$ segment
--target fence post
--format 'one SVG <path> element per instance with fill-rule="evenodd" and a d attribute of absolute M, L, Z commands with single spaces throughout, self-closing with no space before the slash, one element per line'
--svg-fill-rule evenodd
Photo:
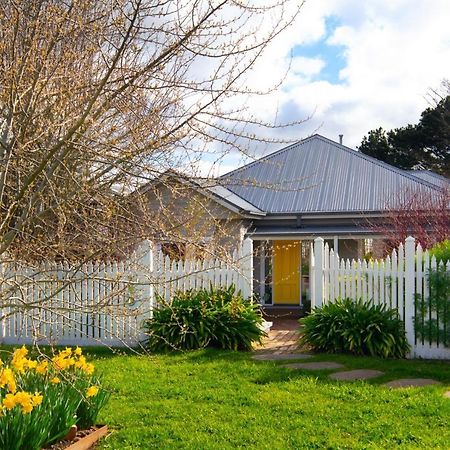
<path fill-rule="evenodd" d="M 242 294 L 245 299 L 252 297 L 253 293 L 253 242 L 251 238 L 245 238 L 242 244 L 241 265 L 241 271 L 243 279 L 241 285 L 241 290 Z"/>
<path fill-rule="evenodd" d="M 313 241 L 310 245 L 310 277 L 309 281 L 310 291 L 311 308 L 312 310 L 315 306 L 315 263 L 314 252 L 314 245 Z"/>
<path fill-rule="evenodd" d="M 411 235 L 405 239 L 405 302 L 404 306 L 405 310 L 404 316 L 406 337 L 411 347 L 411 355 L 414 356 L 415 350 L 415 333 L 414 326 L 415 304 L 415 240 Z"/>
<path fill-rule="evenodd" d="M 139 283 L 141 283 L 141 292 L 142 300 L 149 306 L 148 313 L 144 309 L 145 316 L 152 317 L 155 304 L 154 285 L 153 274 L 154 276 L 154 255 L 152 242 L 148 240 L 144 240 L 139 249 L 139 258 L 138 262 L 139 278 Z"/>
<path fill-rule="evenodd" d="M 323 303 L 324 281 L 324 242 L 323 238 L 319 237 L 314 240 L 314 278 L 313 282 L 314 286 L 313 295 L 311 301 L 311 308 L 317 307 L 321 307 Z"/>

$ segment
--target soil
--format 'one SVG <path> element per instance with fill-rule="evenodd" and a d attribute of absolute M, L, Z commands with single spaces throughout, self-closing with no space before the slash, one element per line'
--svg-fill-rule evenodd
<path fill-rule="evenodd" d="M 94 426 L 90 428 L 85 430 L 78 430 L 73 440 L 62 440 L 56 443 L 44 448 L 43 450 L 61 450 L 65 449 L 76 442 L 97 430 L 102 427 L 98 426 Z"/>

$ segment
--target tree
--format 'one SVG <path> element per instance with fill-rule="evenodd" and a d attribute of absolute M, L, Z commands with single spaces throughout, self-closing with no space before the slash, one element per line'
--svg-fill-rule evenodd
<path fill-rule="evenodd" d="M 397 136 L 395 131 L 386 131 L 381 127 L 377 129 L 369 131 L 368 136 L 364 136 L 361 144 L 358 148 L 363 153 L 402 169 L 410 169 L 418 164 L 417 155 L 410 148 L 406 148 L 393 144 Z M 411 133 L 411 126 L 408 127 L 408 132 Z"/>
<path fill-rule="evenodd" d="M 416 191 L 408 190 L 400 192 L 388 205 L 384 217 L 372 222 L 368 225 L 378 234 L 384 236 L 387 251 L 397 248 L 409 236 L 414 236 L 424 249 L 430 249 L 435 245 L 450 238 L 450 215 L 449 211 L 450 201 L 450 184 L 444 184 L 441 189 Z"/>
<path fill-rule="evenodd" d="M 1 259 L 36 261 L 55 259 L 76 262 L 115 257 L 141 239 L 174 233 L 188 218 L 180 218 L 171 226 L 161 224 L 157 215 L 140 206 L 147 200 L 136 189 L 170 169 L 188 169 L 217 142 L 227 151 L 243 151 L 252 140 L 264 140 L 262 129 L 287 125 L 267 123 L 249 115 L 244 106 L 255 95 L 264 95 L 272 90 L 253 89 L 251 70 L 272 41 L 292 23 L 299 12 L 300 4 L 295 0 L 267 0 L 255 2 L 248 0 L 14 0 L 0 3 L 0 242 Z M 28 302 L 26 288 L 36 275 L 31 269 L 19 279 L 13 275 L 6 284 L 0 276 L 2 306 L 51 308 L 48 294 L 43 289 L 42 300 Z M 108 299 L 97 298 L 97 305 L 108 306 Z M 62 282 L 71 283 L 70 276 Z"/>
<path fill-rule="evenodd" d="M 437 172 L 450 178 L 450 99 L 448 83 L 443 82 L 443 87 L 448 95 L 440 96 L 435 90 L 433 99 L 436 103 L 422 112 L 421 117 L 418 124 L 386 131 L 381 128 L 369 131 L 368 135 L 364 136 L 359 149 L 362 153 L 372 156 L 402 169 L 425 169 Z"/>
<path fill-rule="evenodd" d="M 96 256 L 135 230 L 132 210 L 124 199 L 127 193 L 166 170 L 185 166 L 201 157 L 208 145 L 217 140 L 229 149 L 243 149 L 249 140 L 262 138 L 247 131 L 248 126 L 274 126 L 245 115 L 243 108 L 233 107 L 232 98 L 264 93 L 251 89 L 250 70 L 272 40 L 293 22 L 300 9 L 292 0 L 271 0 L 256 3 L 236 0 L 208 1 L 171 1 L 129 0 L 106 1 L 17 0 L 0 4 L 0 59 L 0 255 L 7 251 L 23 256 L 75 258 Z M 149 220 L 147 229 L 158 227 Z"/>

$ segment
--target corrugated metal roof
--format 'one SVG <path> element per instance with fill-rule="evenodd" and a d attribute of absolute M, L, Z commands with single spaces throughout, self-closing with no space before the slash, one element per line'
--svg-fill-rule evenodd
<path fill-rule="evenodd" d="M 230 190 L 220 185 L 216 185 L 205 188 L 210 192 L 224 200 L 230 203 L 240 210 L 253 214 L 260 215 L 264 215 L 265 213 Z"/>
<path fill-rule="evenodd" d="M 439 187 L 444 187 L 444 186 L 449 184 L 450 180 L 443 176 L 427 170 L 410 170 L 406 172 L 411 175 L 416 176 L 415 177 L 433 184 Z"/>
<path fill-rule="evenodd" d="M 398 202 L 399 196 L 412 192 L 422 191 L 437 192 L 436 186 L 424 180 L 419 179 L 408 173 L 323 137 L 318 134 L 269 155 L 220 177 L 222 184 L 247 201 L 261 210 L 272 213 L 354 212 L 369 211 L 382 211 Z"/>

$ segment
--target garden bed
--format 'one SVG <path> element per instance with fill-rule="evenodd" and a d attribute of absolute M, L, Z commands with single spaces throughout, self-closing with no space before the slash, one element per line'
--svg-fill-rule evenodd
<path fill-rule="evenodd" d="M 65 439 L 46 448 L 43 450 L 87 450 L 91 448 L 100 439 L 107 434 L 108 430 L 107 425 L 97 425 L 99 426 L 94 426 L 86 430 L 80 430 L 76 432 L 72 439 Z"/>

